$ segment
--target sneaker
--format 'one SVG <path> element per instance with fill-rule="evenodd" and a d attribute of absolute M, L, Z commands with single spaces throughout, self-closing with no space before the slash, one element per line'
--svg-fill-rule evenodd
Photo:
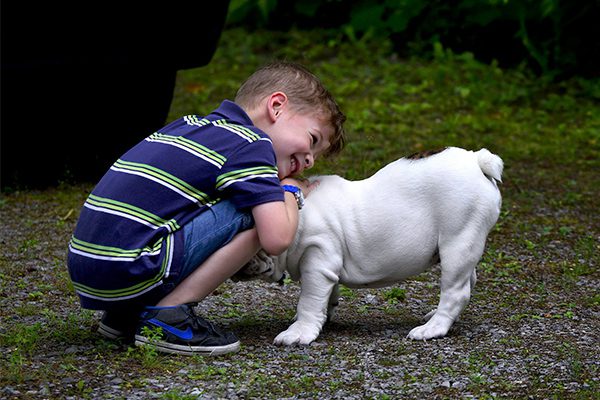
<path fill-rule="evenodd" d="M 105 311 L 101 319 L 97 332 L 106 338 L 116 340 L 121 339 L 127 341 L 133 341 L 136 330 L 139 320 L 139 312 L 128 312 L 122 313 L 114 311 Z"/>
<path fill-rule="evenodd" d="M 197 354 L 202 355 L 218 355 L 238 351 L 240 347 L 240 343 L 236 336 L 232 333 L 220 331 L 209 322 L 196 315 L 193 309 L 193 303 L 170 307 L 146 307 L 141 317 L 135 337 L 135 345 L 149 345 L 162 352 L 189 355 Z M 145 327 L 152 329 L 160 328 L 161 338 L 146 337 L 143 333 Z"/>

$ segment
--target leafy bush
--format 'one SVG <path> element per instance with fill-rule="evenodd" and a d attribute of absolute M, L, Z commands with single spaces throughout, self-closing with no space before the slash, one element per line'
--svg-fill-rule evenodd
<path fill-rule="evenodd" d="M 228 24 L 286 30 L 294 26 L 301 28 L 321 27 L 342 29 L 348 40 L 357 40 L 364 36 L 386 36 L 392 38 L 396 51 L 404 55 L 430 56 L 433 44 L 438 42 L 457 52 L 473 52 L 477 58 L 487 62 L 498 60 L 501 66 L 514 66 L 524 63 L 536 71 L 550 78 L 562 78 L 578 74 L 589 77 L 600 76 L 600 45 L 597 21 L 600 14 L 600 2 L 585 0 L 429 0 L 352 0 L 348 1 L 332 0 L 232 0 Z"/>

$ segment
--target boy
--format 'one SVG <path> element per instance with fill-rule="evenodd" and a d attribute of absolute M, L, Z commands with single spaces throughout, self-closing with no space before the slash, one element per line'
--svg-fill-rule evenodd
<path fill-rule="evenodd" d="M 69 246 L 68 265 L 70 275 L 83 308 L 105 310 L 99 329 L 100 333 L 110 338 L 131 338 L 135 332 L 136 344 L 149 344 L 164 352 L 187 354 L 221 354 L 239 350 L 240 344 L 234 334 L 222 331 L 193 312 L 193 303 L 200 301 L 243 266 L 261 248 L 273 256 L 284 252 L 294 239 L 303 198 L 312 188 L 293 178 L 312 166 L 316 158 L 338 153 L 344 145 L 344 116 L 333 98 L 312 73 L 297 64 L 277 62 L 258 69 L 239 89 L 234 102 L 225 100 L 219 108 L 204 118 L 193 115 L 176 120 L 136 145 L 115 162 L 86 200 Z M 149 340 L 143 334 L 145 327 L 163 331 L 161 340 Z"/>

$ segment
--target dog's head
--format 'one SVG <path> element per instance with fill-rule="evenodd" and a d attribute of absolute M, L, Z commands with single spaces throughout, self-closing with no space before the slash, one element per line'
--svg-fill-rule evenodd
<path fill-rule="evenodd" d="M 262 250 L 260 250 L 250 261 L 235 274 L 231 278 L 234 282 L 260 279 L 269 282 L 277 282 L 283 285 L 283 281 L 285 278 L 285 269 L 279 267 L 278 257 L 271 256 Z"/>

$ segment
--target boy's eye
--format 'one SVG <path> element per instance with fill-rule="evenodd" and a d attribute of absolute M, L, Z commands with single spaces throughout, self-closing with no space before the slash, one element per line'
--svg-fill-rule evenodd
<path fill-rule="evenodd" d="M 317 138 L 314 134 L 310 134 L 311 138 L 311 141 L 312 145 L 316 145 L 318 141 L 318 136 Z"/>

